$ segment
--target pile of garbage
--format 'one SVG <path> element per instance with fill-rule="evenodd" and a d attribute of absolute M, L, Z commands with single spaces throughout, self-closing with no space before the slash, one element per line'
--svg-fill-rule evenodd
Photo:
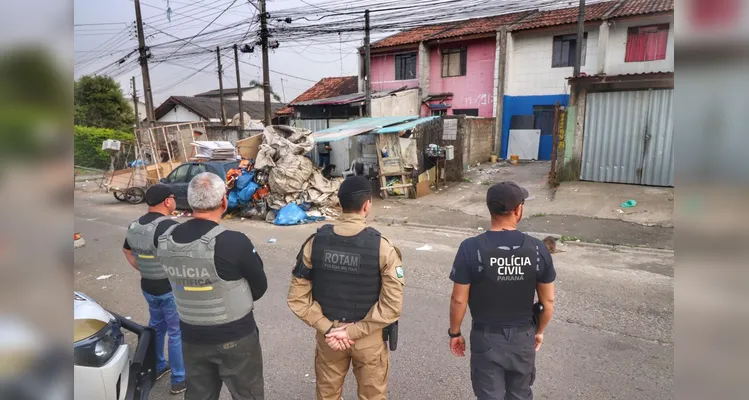
<path fill-rule="evenodd" d="M 268 222 L 280 225 L 292 225 L 319 220 L 339 215 L 334 208 L 338 205 L 337 191 L 342 180 L 338 179 L 329 180 L 323 177 L 322 171 L 305 155 L 313 150 L 314 144 L 309 130 L 284 126 L 269 126 L 264 128 L 262 142 L 255 160 L 242 160 L 239 167 L 228 172 L 226 178 L 227 185 L 230 189 L 228 200 L 230 212 L 235 212 L 242 217 L 250 217 L 263 218 Z"/>

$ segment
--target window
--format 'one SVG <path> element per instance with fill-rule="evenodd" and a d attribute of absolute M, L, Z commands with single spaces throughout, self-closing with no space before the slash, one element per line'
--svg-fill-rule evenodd
<path fill-rule="evenodd" d="M 625 62 L 641 62 L 659 60 L 663 60 L 666 58 L 669 24 L 656 25 L 635 27 L 630 27 L 628 30 L 627 42 L 626 47 Z"/>
<path fill-rule="evenodd" d="M 180 166 L 175 170 L 168 176 L 168 183 L 184 183 L 186 180 L 190 166 L 190 164 L 185 164 Z"/>
<path fill-rule="evenodd" d="M 473 116 L 477 117 L 478 115 L 478 109 L 457 109 L 453 110 L 453 115 L 458 115 Z"/>
<path fill-rule="evenodd" d="M 555 36 L 553 40 L 552 68 L 565 67 L 573 67 L 575 61 L 577 34 L 567 35 Z M 585 33 L 582 50 L 581 65 L 585 65 L 585 58 L 587 38 L 587 33 Z"/>
<path fill-rule="evenodd" d="M 431 116 L 445 116 L 446 114 L 446 109 L 432 109 L 431 112 Z"/>
<path fill-rule="evenodd" d="M 188 182 L 197 175 L 199 174 L 207 171 L 206 166 L 203 164 L 193 164 L 189 174 L 189 176 L 187 180 Z"/>
<path fill-rule="evenodd" d="M 442 52 L 442 77 L 447 77 L 462 76 L 466 75 L 467 53 L 467 48 L 455 48 L 453 49 L 444 49 Z"/>
<path fill-rule="evenodd" d="M 416 53 L 409 53 L 407 54 L 401 54 L 395 55 L 395 80 L 403 80 L 416 79 Z"/>

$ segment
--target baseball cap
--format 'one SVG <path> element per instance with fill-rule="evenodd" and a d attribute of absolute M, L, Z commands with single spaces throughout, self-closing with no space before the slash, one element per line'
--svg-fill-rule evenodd
<path fill-rule="evenodd" d="M 372 190 L 372 186 L 369 180 L 361 176 L 352 176 L 347 178 L 342 182 L 338 192 L 338 197 L 341 198 L 358 194 L 369 193 L 371 194 Z"/>
<path fill-rule="evenodd" d="M 515 183 L 510 181 L 505 181 L 494 185 L 489 188 L 486 199 L 489 210 L 493 213 L 500 213 L 512 211 L 518 207 L 529 195 L 528 191 Z"/>
<path fill-rule="evenodd" d="M 170 187 L 162 184 L 158 184 L 151 187 L 146 191 L 145 198 L 146 203 L 150 206 L 155 206 L 161 203 L 174 194 Z"/>

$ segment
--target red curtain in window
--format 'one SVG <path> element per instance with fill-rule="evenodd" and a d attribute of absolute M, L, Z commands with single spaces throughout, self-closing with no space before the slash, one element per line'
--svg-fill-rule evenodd
<path fill-rule="evenodd" d="M 657 27 L 641 27 L 632 29 L 628 33 L 627 44 L 625 58 L 625 62 L 641 62 L 646 61 L 661 60 L 666 58 L 667 43 L 668 37 L 668 30 Z"/>

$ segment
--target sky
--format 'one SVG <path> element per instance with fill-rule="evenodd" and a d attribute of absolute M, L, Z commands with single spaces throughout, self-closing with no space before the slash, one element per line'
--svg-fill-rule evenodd
<path fill-rule="evenodd" d="M 335 44 L 322 44 L 280 43 L 280 47 L 269 54 L 270 70 L 292 75 L 298 78 L 271 73 L 270 77 L 273 90 L 287 103 L 323 77 L 357 75 L 358 62 L 355 49 L 363 43 L 363 35 L 357 32 L 346 37 L 350 42 Z M 117 43 L 113 49 L 137 49 L 137 39 L 133 23 L 136 17 L 133 0 L 76 0 L 74 4 L 74 17 L 75 31 L 74 38 L 75 58 L 80 64 L 75 71 L 75 78 L 94 72 L 118 59 L 117 55 L 90 52 L 103 44 L 105 48 Z M 166 17 L 167 0 L 141 0 L 141 9 L 149 44 L 172 41 L 176 37 L 183 38 L 192 36 L 208 25 L 215 15 L 199 16 L 200 20 L 184 17 L 196 13 L 194 4 L 204 3 L 207 11 L 224 9 L 224 0 L 168 0 L 172 11 L 172 24 Z M 182 61 L 172 64 L 163 63 L 150 69 L 154 102 L 156 107 L 172 95 L 191 95 L 218 88 L 217 66 L 212 66 L 199 73 L 195 71 L 206 65 L 205 57 Z M 256 11 L 251 4 L 241 4 L 241 0 L 207 29 L 214 29 L 251 17 Z M 130 76 L 136 76 L 136 86 L 142 101 L 142 79 L 139 66 L 135 65 L 133 69 L 116 77 L 125 95 L 130 98 Z M 252 80 L 262 81 L 262 69 L 240 63 L 240 75 L 244 87 Z M 302 0 L 268 0 L 267 7 L 272 18 L 274 10 L 306 6 Z M 236 77 L 233 64 L 224 59 L 224 88 L 236 88 Z M 255 65 L 262 65 L 260 51 L 249 54 L 239 54 L 243 59 Z M 120 40 L 111 40 L 127 28 L 133 33 L 127 38 L 120 36 Z M 325 4 L 319 0 L 306 0 L 307 4 Z M 189 75 L 194 75 L 184 82 L 173 85 Z M 150 25 L 159 28 L 162 32 L 147 28 Z M 86 25 L 104 23 L 115 23 L 111 25 Z M 182 18 L 178 15 L 183 10 Z"/>

